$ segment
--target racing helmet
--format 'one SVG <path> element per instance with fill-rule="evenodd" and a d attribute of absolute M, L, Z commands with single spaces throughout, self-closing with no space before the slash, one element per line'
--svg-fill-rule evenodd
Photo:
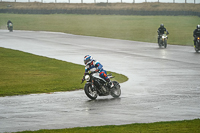
<path fill-rule="evenodd" d="M 200 29 L 200 25 L 197 25 L 197 29 Z"/>
<path fill-rule="evenodd" d="M 84 64 L 86 65 L 90 64 L 93 60 L 93 57 L 90 55 L 86 55 L 84 58 Z"/>
<path fill-rule="evenodd" d="M 164 24 L 160 24 L 160 27 L 163 28 L 164 28 Z"/>

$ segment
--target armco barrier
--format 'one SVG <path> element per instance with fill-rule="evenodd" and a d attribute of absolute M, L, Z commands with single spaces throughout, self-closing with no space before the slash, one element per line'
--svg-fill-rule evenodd
<path fill-rule="evenodd" d="M 131 9 L 126 9 L 128 10 L 123 9 L 119 10 L 105 9 L 106 10 L 96 9 L 58 9 L 48 10 L 42 9 L 38 10 L 32 9 L 0 9 L 0 13 L 6 13 L 23 14 L 91 14 L 108 15 L 159 15 L 176 16 L 180 15 L 187 16 L 199 16 L 200 18 L 200 12 L 188 11 L 148 11 L 142 10 L 144 11 L 139 11 Z"/>

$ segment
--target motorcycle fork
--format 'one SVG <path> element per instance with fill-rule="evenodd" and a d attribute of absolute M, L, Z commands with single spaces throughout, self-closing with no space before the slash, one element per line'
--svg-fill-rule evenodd
<path fill-rule="evenodd" d="M 94 80 L 92 78 L 92 88 L 94 88 Z"/>

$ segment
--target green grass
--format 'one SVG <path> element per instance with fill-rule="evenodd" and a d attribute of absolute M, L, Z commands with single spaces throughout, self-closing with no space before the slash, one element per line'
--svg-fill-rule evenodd
<path fill-rule="evenodd" d="M 194 120 L 175 121 L 173 122 L 163 122 L 149 123 L 143 124 L 145 123 L 137 124 L 139 123 L 133 124 L 116 126 L 114 125 L 106 126 L 88 127 L 83 127 L 64 129 L 47 130 L 29 131 L 25 131 L 20 133 L 28 133 L 32 132 L 37 133 L 200 133 L 200 119 L 196 119 Z"/>
<path fill-rule="evenodd" d="M 19 51 L 2 48 L 0 46 L 0 96 L 4 96 L 21 95 L 35 93 L 47 93 L 61 91 L 69 91 L 83 88 L 84 84 L 80 84 L 84 73 L 84 66 L 71 63 L 54 59 L 38 56 L 31 54 L 26 53 Z M 113 73 L 114 76 L 116 76 L 114 80 L 121 82 L 125 82 L 127 79 L 127 77 L 121 74 Z"/>
<path fill-rule="evenodd" d="M 80 35 L 93 36 L 118 39 L 138 41 L 147 42 L 151 42 L 155 43 L 157 40 L 157 30 L 160 24 L 163 23 L 169 32 L 169 37 L 168 44 L 185 45 L 193 45 L 193 35 L 192 37 L 193 32 L 196 27 L 200 22 L 200 17 L 194 16 L 131 16 L 109 15 L 72 15 L 62 14 L 40 15 L 16 14 L 0 14 L 0 24 L 2 28 L 5 27 L 7 20 L 11 20 L 14 24 L 14 30 L 23 30 L 46 31 L 51 31 L 68 33 Z"/>

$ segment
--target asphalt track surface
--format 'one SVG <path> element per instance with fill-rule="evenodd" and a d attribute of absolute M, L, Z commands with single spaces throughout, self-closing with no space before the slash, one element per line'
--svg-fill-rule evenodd
<path fill-rule="evenodd" d="M 83 90 L 68 92 L 59 92 L 51 94 L 35 94 L 19 96 L 4 97 L 0 97 L 0 132 L 12 132 L 28 130 L 51 129 L 56 129 L 77 127 L 108 125 L 118 125 L 134 123 L 145 123 L 163 121 L 190 120 L 191 119 L 200 118 L 200 54 L 194 52 L 194 48 L 190 46 L 184 46 L 168 45 L 167 49 L 161 48 L 155 43 L 150 43 L 122 40 L 101 38 L 97 37 L 82 36 L 60 33 L 43 32 L 21 31 L 15 31 L 11 33 L 6 30 L 0 30 L 0 47 L 8 48 L 66 61 L 83 65 L 83 58 L 86 54 L 90 54 L 104 65 L 104 69 L 126 75 L 130 79 L 126 82 L 121 84 L 122 96 L 116 100 L 110 96 L 102 97 L 98 97 L 97 100 L 91 100 L 85 95 Z M 81 76 L 80 81 L 76 81 L 78 85 L 81 81 Z"/>

